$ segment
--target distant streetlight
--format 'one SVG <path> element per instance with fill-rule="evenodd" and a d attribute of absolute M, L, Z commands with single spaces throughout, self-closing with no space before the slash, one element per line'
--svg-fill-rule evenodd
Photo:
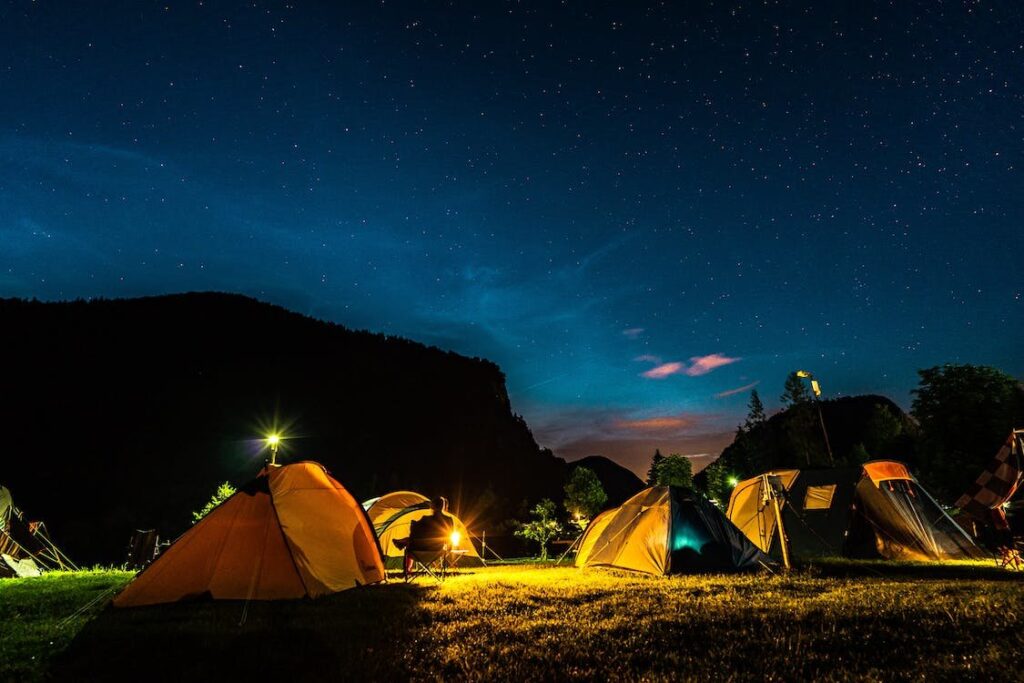
<path fill-rule="evenodd" d="M 820 395 L 821 397 L 821 389 L 819 383 L 809 371 L 803 370 L 796 370 L 797 377 L 809 379 L 817 410 L 830 464 L 834 466 L 834 459 L 821 408 Z"/>

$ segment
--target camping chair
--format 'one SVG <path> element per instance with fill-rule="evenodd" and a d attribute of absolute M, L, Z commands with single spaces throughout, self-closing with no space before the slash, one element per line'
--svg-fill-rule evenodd
<path fill-rule="evenodd" d="M 456 566 L 461 558 L 467 551 L 450 549 L 447 544 L 443 544 L 438 548 L 419 548 L 415 549 L 405 548 L 405 556 L 403 564 L 403 578 L 407 583 L 422 575 L 430 576 L 439 582 L 443 582 L 447 576 Z"/>

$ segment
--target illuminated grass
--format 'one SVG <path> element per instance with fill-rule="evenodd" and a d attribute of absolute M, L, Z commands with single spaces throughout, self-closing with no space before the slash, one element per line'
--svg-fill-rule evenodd
<path fill-rule="evenodd" d="M 1024 613 L 1021 577 L 981 565 L 926 566 L 910 564 L 827 562 L 790 576 L 722 575 L 657 578 L 619 572 L 523 565 L 468 570 L 440 585 L 423 577 L 410 586 L 399 582 L 346 592 L 317 601 L 250 603 L 207 603 L 106 611 L 88 625 L 50 672 L 56 680 L 149 678 L 157 661 L 156 678 L 194 679 L 287 676 L 287 680 L 458 678 L 513 680 L 565 678 L 633 679 L 694 678 L 720 680 L 779 678 L 829 680 L 915 678 L 968 679 L 1011 675 L 1024 640 L 1018 615 Z M 10 669 L 2 657 L 0 681 L 19 673 L 39 674 L 39 666 Z M 47 591 L 38 601 L 58 603 L 55 591 Z M 39 608 L 43 616 L 56 614 L 56 608 Z"/>
<path fill-rule="evenodd" d="M 94 615 L 96 610 L 75 614 L 98 598 L 102 600 L 124 585 L 131 577 L 133 573 L 114 571 L 81 571 L 77 572 L 56 572 L 29 579 L 0 579 L 0 681 L 34 679 L 41 677 L 51 659 L 64 650 L 73 638 Z"/>

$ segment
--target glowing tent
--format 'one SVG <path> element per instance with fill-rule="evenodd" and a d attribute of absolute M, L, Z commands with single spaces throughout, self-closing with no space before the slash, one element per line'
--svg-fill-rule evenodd
<path fill-rule="evenodd" d="M 405 552 L 394 544 L 394 540 L 407 538 L 410 533 L 411 522 L 431 514 L 430 499 L 418 493 L 409 491 L 396 491 L 363 503 L 377 536 L 386 561 L 391 565 L 399 566 Z M 463 522 L 456 516 L 450 513 L 455 530 L 459 535 L 455 550 L 463 551 L 459 564 L 470 565 L 483 563 L 473 544 L 468 530 Z"/>
<path fill-rule="evenodd" d="M 267 467 L 255 479 L 217 507 L 171 545 L 114 600 L 115 606 L 123 607 L 163 603 L 200 598 L 270 600 L 320 596 L 361 585 L 382 581 L 385 575 L 379 548 L 365 512 L 356 500 L 316 462 L 301 462 L 278 467 Z"/>
<path fill-rule="evenodd" d="M 985 556 L 970 538 L 942 509 L 920 485 L 903 464 L 895 461 L 871 461 L 859 467 L 810 470 L 785 470 L 770 472 L 741 482 L 733 489 L 727 513 L 729 518 L 753 543 L 773 557 L 781 558 L 781 544 L 771 500 L 774 494 L 780 502 L 780 512 L 791 558 L 808 559 L 825 556 L 919 560 L 963 559 Z"/>
<path fill-rule="evenodd" d="M 635 495 L 618 508 L 603 513 L 592 521 L 581 540 L 576 562 L 577 567 L 607 566 L 654 574 L 753 569 L 773 563 L 730 523 L 720 510 L 700 495 L 687 489 L 663 486 L 649 488 Z"/>

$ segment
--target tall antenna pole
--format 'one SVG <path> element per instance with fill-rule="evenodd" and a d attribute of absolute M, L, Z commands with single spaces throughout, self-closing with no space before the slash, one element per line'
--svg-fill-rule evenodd
<path fill-rule="evenodd" d="M 822 412 L 820 399 L 821 391 L 820 385 L 814 376 L 809 371 L 799 370 L 796 373 L 798 377 L 809 379 L 816 407 L 830 465 L 834 465 L 834 459 Z"/>

